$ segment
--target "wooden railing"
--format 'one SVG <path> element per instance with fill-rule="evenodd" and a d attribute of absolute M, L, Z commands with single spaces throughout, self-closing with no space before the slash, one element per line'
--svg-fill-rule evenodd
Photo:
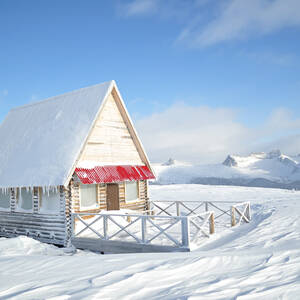
<path fill-rule="evenodd" d="M 177 247 L 190 248 L 190 243 L 202 237 L 207 237 L 214 232 L 214 214 L 210 211 L 198 214 L 194 214 L 190 216 L 173 216 L 128 214 L 104 213 L 76 213 L 72 214 L 72 238 L 81 237 L 92 237 L 107 241 L 117 240 L 134 242 L 140 244 L 148 245 L 152 244 L 159 245 L 171 245 Z M 84 219 L 87 215 L 91 218 Z"/>
<path fill-rule="evenodd" d="M 249 223 L 251 219 L 250 204 L 250 202 L 242 202 L 244 203 L 239 203 L 231 206 L 231 226 L 233 226 L 240 225 L 243 221 L 247 223 Z M 239 217 L 238 220 L 238 222 L 236 218 L 237 216 Z"/>
<path fill-rule="evenodd" d="M 180 216 L 191 216 L 197 214 L 201 214 L 208 211 L 214 211 L 214 219 L 217 225 L 220 226 L 229 225 L 234 226 L 239 225 L 243 222 L 249 223 L 251 219 L 250 206 L 250 202 L 222 201 L 170 201 L 172 200 L 160 201 L 153 200 L 149 201 L 150 205 L 150 209 L 154 212 L 155 215 Z M 240 216 L 238 220 L 236 220 L 236 216 Z M 199 216 L 200 220 L 203 217 Z"/>

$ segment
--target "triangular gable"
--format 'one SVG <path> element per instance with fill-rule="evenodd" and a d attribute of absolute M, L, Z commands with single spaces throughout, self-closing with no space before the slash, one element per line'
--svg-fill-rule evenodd
<path fill-rule="evenodd" d="M 142 144 L 138 136 L 120 93 L 114 81 L 112 87 L 106 98 L 103 102 L 100 109 L 87 137 L 78 157 L 71 170 L 65 185 L 67 185 L 76 168 L 92 168 L 96 166 L 111 165 L 146 165 L 150 170 L 153 173 L 150 163 Z"/>
<path fill-rule="evenodd" d="M 132 136 L 124 120 L 113 96 L 109 94 L 103 104 L 103 107 L 91 131 L 83 150 L 80 158 L 76 167 L 80 167 L 106 165 L 140 165 L 144 164 L 140 156 Z"/>

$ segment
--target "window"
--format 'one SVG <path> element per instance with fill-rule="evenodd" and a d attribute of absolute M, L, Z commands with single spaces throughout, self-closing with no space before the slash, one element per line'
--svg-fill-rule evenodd
<path fill-rule="evenodd" d="M 22 211 L 32 211 L 33 205 L 32 191 L 25 188 L 19 188 L 17 191 L 17 201 L 18 205 L 17 206 L 17 210 Z"/>
<path fill-rule="evenodd" d="M 86 209 L 92 209 L 97 207 L 97 185 L 95 184 L 80 184 L 80 207 Z"/>
<path fill-rule="evenodd" d="M 42 189 L 39 189 L 40 201 L 40 212 L 43 213 L 50 213 L 48 214 L 55 213 L 59 213 L 60 209 L 60 197 L 59 192 L 51 190 L 49 191 L 43 192 Z"/>
<path fill-rule="evenodd" d="M 2 209 L 9 210 L 10 208 L 10 193 L 9 191 L 5 191 L 1 189 L 0 190 L 0 209 Z"/>
<path fill-rule="evenodd" d="M 134 182 L 126 182 L 125 185 L 125 201 L 128 202 L 137 201 L 139 197 L 138 192 L 138 182 L 136 181 L 132 181 Z"/>

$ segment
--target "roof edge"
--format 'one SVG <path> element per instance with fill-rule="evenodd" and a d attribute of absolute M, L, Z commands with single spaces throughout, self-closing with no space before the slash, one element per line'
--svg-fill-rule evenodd
<path fill-rule="evenodd" d="M 84 87 L 79 89 L 73 90 L 69 92 L 64 93 L 54 96 L 43 99 L 32 103 L 30 103 L 15 107 L 11 109 L 10 109 L 8 113 L 14 111 L 29 107 L 36 106 L 34 105 L 39 105 L 52 100 L 56 100 L 55 99 L 65 95 L 69 95 L 77 93 L 86 89 L 92 88 L 97 86 L 107 84 L 109 83 L 111 85 L 113 82 L 115 85 L 115 81 L 113 80 L 109 80 L 111 81 L 107 81 L 96 84 L 89 86 Z"/>
<path fill-rule="evenodd" d="M 76 167 L 78 161 L 86 144 L 91 132 L 91 131 L 95 124 L 100 114 L 108 96 L 112 91 L 115 86 L 116 88 L 116 82 L 113 80 L 107 82 L 105 83 L 109 83 L 106 93 L 102 100 L 94 119 L 83 142 L 80 147 L 75 159 L 70 170 L 65 178 L 63 185 L 66 187 L 67 187 L 72 177 Z"/>

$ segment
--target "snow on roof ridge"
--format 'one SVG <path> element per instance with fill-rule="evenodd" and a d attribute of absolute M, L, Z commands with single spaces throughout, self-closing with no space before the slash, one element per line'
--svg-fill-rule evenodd
<path fill-rule="evenodd" d="M 110 83 L 110 85 L 116 82 L 114 81 L 116 80 L 112 80 L 108 81 L 96 84 L 78 89 L 68 92 L 54 96 L 37 101 L 33 103 L 30 103 L 15 107 L 10 110 L 10 111 L 14 111 L 19 110 L 37 105 L 43 104 L 46 102 L 50 101 L 57 100 L 57 98 L 61 98 L 63 96 L 68 95 L 75 94 L 81 91 L 92 88 L 98 86 Z"/>

